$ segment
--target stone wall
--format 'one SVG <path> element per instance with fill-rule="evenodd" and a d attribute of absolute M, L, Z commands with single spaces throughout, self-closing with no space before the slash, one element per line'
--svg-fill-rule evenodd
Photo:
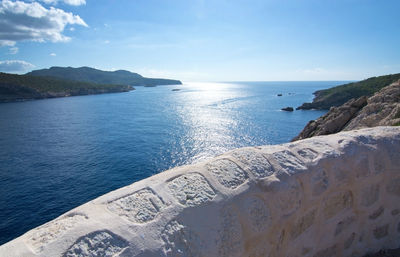
<path fill-rule="evenodd" d="M 282 145 L 237 149 L 203 163 L 173 169 L 109 193 L 83 205 L 42 226 L 32 230 L 20 237 L 0 247 L 0 256 L 132 256 L 143 257 L 170 256 L 193 257 L 207 256 L 238 257 L 278 256 L 301 257 L 359 256 L 385 248 L 395 248 L 400 246 L 400 127 L 378 127 L 307 139 Z"/>

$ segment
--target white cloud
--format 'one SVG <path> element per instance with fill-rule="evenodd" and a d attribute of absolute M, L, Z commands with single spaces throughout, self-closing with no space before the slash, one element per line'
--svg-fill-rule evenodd
<path fill-rule="evenodd" d="M 33 68 L 34 67 L 36 67 L 34 65 L 25 61 L 19 60 L 6 60 L 4 61 L 0 61 L 0 71 L 7 72 L 12 72 L 19 73 L 24 72 Z"/>
<path fill-rule="evenodd" d="M 109 44 L 111 42 L 109 40 L 105 40 L 104 42 L 105 44 Z"/>
<path fill-rule="evenodd" d="M 50 53 L 50 56 L 55 57 L 56 55 L 56 53 Z"/>
<path fill-rule="evenodd" d="M 0 47 L 5 46 L 13 46 L 15 45 L 15 41 L 5 40 L 1 40 L 0 38 Z"/>
<path fill-rule="evenodd" d="M 19 50 L 19 48 L 17 47 L 10 47 L 9 50 L 9 54 L 17 54 Z"/>
<path fill-rule="evenodd" d="M 63 34 L 62 33 L 67 25 L 78 25 L 87 27 L 87 25 L 79 16 L 54 7 L 46 8 L 37 2 L 27 3 L 20 1 L 1 0 L 0 5 L 0 46 L 13 46 L 18 41 L 27 41 L 25 40 L 42 42 L 49 41 L 54 42 L 67 41 L 71 39 Z"/>
<path fill-rule="evenodd" d="M 65 4 L 77 6 L 81 5 L 85 5 L 86 4 L 86 0 L 61 0 L 61 2 L 65 3 Z M 58 0 L 40 0 L 43 2 L 47 4 L 56 4 L 60 1 Z"/>

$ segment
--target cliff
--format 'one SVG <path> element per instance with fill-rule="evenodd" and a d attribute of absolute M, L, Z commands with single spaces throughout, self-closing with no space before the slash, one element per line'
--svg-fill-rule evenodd
<path fill-rule="evenodd" d="M 135 89 L 132 86 L 124 85 L 96 84 L 87 82 L 81 82 L 59 79 L 48 77 L 41 77 L 25 75 L 21 75 L 2 73 L 0 71 L 0 103 L 3 102 L 20 101 L 24 100 L 48 98 L 82 95 L 97 94 L 108 93 L 127 92 Z"/>
<path fill-rule="evenodd" d="M 109 71 L 104 71 L 88 67 L 73 68 L 71 67 L 52 67 L 48 69 L 37 70 L 27 73 L 27 75 L 36 76 L 44 76 L 67 80 L 78 81 L 101 84 L 113 84 L 135 86 L 146 86 L 169 85 L 173 85 L 182 84 L 181 81 L 177 80 L 154 78 L 147 78 L 135 73 L 130 72 L 125 70 Z"/>
<path fill-rule="evenodd" d="M 312 103 L 305 103 L 295 109 L 299 110 L 322 109 L 328 110 L 332 107 L 340 106 L 350 100 L 354 98 L 358 98 L 364 96 L 368 97 L 372 95 L 377 92 L 384 87 L 400 79 L 400 73 L 398 74 L 394 74 L 376 77 L 369 78 L 358 82 L 354 82 L 334 87 L 327 89 L 314 92 L 315 97 Z"/>
<path fill-rule="evenodd" d="M 109 193 L 72 210 L 56 219 L 47 223 L 0 247 L 0 256 L 134 256 L 139 257 L 180 256 L 184 257 L 193 256 L 271 256 L 312 257 L 359 256 L 382 249 L 400 247 L 400 127 L 377 127 L 312 138 L 281 145 L 244 148 L 232 151 L 203 163 L 175 168 Z"/>
<path fill-rule="evenodd" d="M 399 80 L 382 89 L 370 97 L 363 96 L 357 99 L 352 99 L 339 107 L 332 107 L 326 114 L 314 121 L 310 121 L 299 135 L 292 140 L 292 141 L 320 135 L 326 135 L 339 132 L 340 131 L 347 131 L 355 129 L 379 126 L 400 126 L 400 80 Z"/>

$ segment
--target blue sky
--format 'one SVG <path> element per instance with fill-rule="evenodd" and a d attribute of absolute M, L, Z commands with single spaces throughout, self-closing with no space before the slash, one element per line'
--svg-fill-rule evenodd
<path fill-rule="evenodd" d="M 24 1 L 0 0 L 0 70 L 17 73 L 53 66 L 89 66 L 105 70 L 126 69 L 146 76 L 175 78 L 187 81 L 320 80 L 356 80 L 374 76 L 400 72 L 400 1 L 396 0 L 302 0 L 138 0 L 28 0 Z"/>

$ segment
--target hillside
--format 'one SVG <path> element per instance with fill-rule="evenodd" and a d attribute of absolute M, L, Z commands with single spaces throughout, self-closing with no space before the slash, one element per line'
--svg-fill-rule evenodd
<path fill-rule="evenodd" d="M 148 78 L 144 77 L 139 74 L 123 70 L 111 71 L 104 71 L 88 67 L 73 68 L 71 67 L 52 67 L 48 69 L 35 70 L 26 74 L 26 75 L 37 76 L 45 76 L 71 80 L 76 81 L 81 81 L 93 83 L 104 84 L 116 84 L 120 85 L 141 86 L 173 85 L 182 84 L 179 80 L 162 79 L 156 78 Z"/>
<path fill-rule="evenodd" d="M 353 98 L 358 98 L 362 96 L 366 96 L 368 97 L 372 95 L 384 87 L 400 79 L 400 73 L 394 74 L 370 78 L 362 81 L 350 83 L 338 86 L 325 90 L 321 90 L 314 92 L 315 97 L 312 103 L 305 103 L 299 107 L 295 108 L 298 110 L 303 109 L 303 110 L 316 109 L 325 109 L 327 110 L 332 107 L 341 105 Z"/>
<path fill-rule="evenodd" d="M 328 113 L 314 121 L 310 121 L 303 130 L 293 141 L 308 138 L 315 136 L 332 134 L 342 131 L 346 131 L 369 127 L 382 126 L 400 126 L 400 80 L 397 81 L 383 88 L 372 96 L 371 97 L 363 96 L 359 98 L 350 100 L 344 104 L 338 107 L 332 107 Z"/>
<path fill-rule="evenodd" d="M 132 86 L 122 85 L 99 84 L 58 79 L 49 77 L 42 77 L 26 75 L 19 75 L 4 73 L 0 73 L 0 102 L 7 102 L 34 99 L 48 98 L 70 96 L 107 93 L 126 92 L 134 89 Z"/>

